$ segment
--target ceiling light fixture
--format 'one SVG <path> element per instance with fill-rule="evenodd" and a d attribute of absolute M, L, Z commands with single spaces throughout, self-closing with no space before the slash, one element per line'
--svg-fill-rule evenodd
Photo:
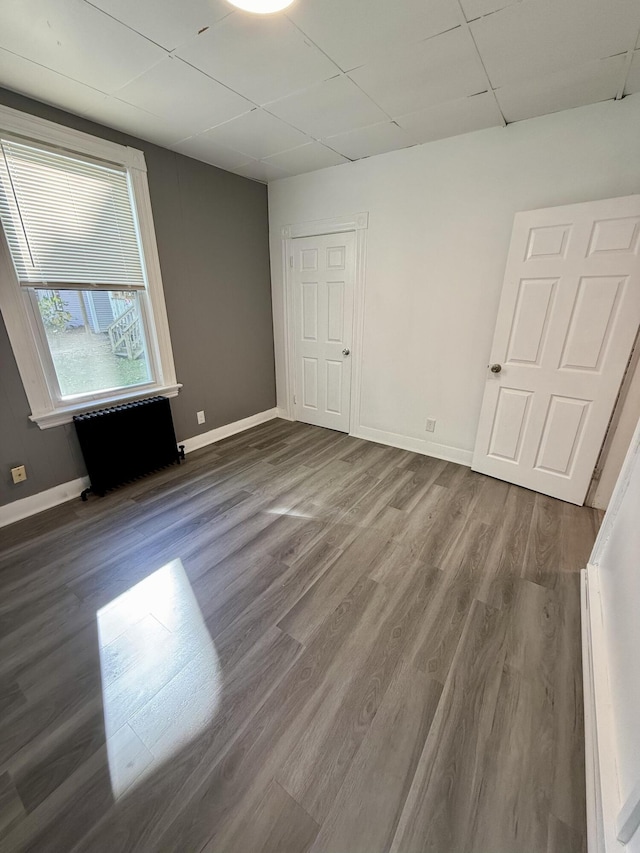
<path fill-rule="evenodd" d="M 256 14 L 269 14 L 281 11 L 291 5 L 294 0 L 228 0 L 232 5 L 242 10 Z"/>

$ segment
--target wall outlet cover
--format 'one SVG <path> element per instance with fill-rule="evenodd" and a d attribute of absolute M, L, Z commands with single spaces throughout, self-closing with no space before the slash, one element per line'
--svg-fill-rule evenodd
<path fill-rule="evenodd" d="M 27 478 L 26 469 L 24 465 L 23 465 L 12 468 L 11 471 L 12 479 L 14 484 L 17 484 L 26 480 Z"/>
<path fill-rule="evenodd" d="M 200 424 L 204 424 L 206 419 L 205 418 L 205 412 L 203 411 L 199 411 L 195 414 L 197 414 L 197 423 Z"/>
<path fill-rule="evenodd" d="M 434 432 L 435 430 L 436 424 L 436 420 L 431 418 L 426 419 L 426 424 L 425 428 L 427 432 Z"/>

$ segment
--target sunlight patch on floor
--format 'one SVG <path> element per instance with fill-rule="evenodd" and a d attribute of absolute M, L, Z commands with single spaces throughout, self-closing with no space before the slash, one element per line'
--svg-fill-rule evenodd
<path fill-rule="evenodd" d="M 277 507 L 271 509 L 265 510 L 270 514 L 281 515 L 285 515 L 293 517 L 306 518 L 312 519 L 316 517 L 312 514 L 303 512 L 294 508 L 282 507 Z"/>
<path fill-rule="evenodd" d="M 203 731 L 215 717 L 221 690 L 221 674 L 217 654 L 180 559 L 174 560 L 157 570 L 97 612 L 105 732 L 112 791 L 116 798 L 151 774 Z"/>

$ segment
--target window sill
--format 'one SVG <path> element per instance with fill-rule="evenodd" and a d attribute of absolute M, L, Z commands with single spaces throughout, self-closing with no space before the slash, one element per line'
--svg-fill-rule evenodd
<path fill-rule="evenodd" d="M 134 401 L 148 397 L 161 395 L 169 398 L 177 396 L 183 385 L 180 384 L 161 386 L 147 386 L 135 392 L 125 393 L 97 398 L 66 406 L 57 408 L 51 411 L 30 415 L 30 420 L 37 424 L 42 430 L 72 422 L 73 416 L 79 414 L 98 409 Z"/>

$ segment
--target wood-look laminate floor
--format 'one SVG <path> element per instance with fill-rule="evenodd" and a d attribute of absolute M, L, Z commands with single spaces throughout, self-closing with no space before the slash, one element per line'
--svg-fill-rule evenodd
<path fill-rule="evenodd" d="M 585 565 L 601 517 L 595 511 L 566 504 L 472 472 L 466 468 L 301 424 L 273 421 L 189 456 L 187 462 L 85 504 L 74 502 L 0 531 L 0 850 L 9 851 L 163 851 L 226 853 L 418 853 L 573 853 L 585 850 L 585 824 L 578 570 Z"/>

